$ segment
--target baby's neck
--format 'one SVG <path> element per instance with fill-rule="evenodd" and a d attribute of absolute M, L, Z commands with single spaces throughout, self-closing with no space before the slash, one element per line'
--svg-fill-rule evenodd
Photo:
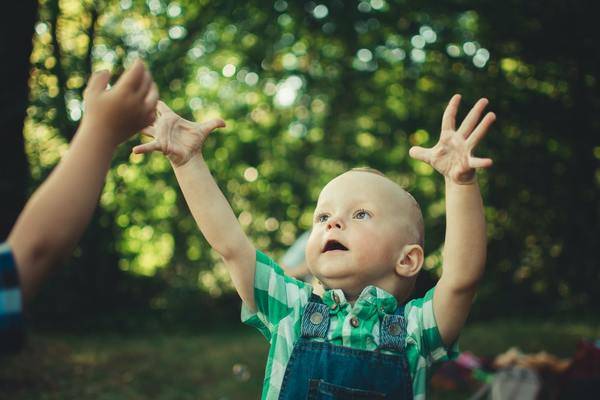
<path fill-rule="evenodd" d="M 351 306 L 355 306 L 354 305 L 362 293 L 364 289 L 369 286 L 374 286 L 380 289 L 385 290 L 377 285 L 368 285 L 364 287 L 361 291 L 357 293 L 353 293 L 342 288 L 334 288 L 324 285 L 326 284 L 320 283 L 324 291 L 335 290 L 341 290 L 344 294 L 346 300 Z M 398 304 L 402 304 L 406 299 L 408 295 L 400 297 L 396 294 L 394 294 L 386 290 L 387 292 L 396 298 Z"/>

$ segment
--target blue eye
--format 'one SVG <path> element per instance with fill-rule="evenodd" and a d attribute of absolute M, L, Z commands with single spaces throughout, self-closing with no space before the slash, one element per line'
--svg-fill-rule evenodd
<path fill-rule="evenodd" d="M 357 219 L 369 219 L 371 218 L 371 214 L 367 211 L 363 209 L 359 210 L 357 210 L 354 215 L 354 218 Z"/>
<path fill-rule="evenodd" d="M 329 216 L 326 214 L 321 214 L 317 216 L 317 221 L 320 223 L 326 222 Z"/>

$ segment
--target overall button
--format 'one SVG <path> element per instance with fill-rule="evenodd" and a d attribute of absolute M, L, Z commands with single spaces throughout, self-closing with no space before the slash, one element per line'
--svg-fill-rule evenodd
<path fill-rule="evenodd" d="M 310 318 L 310 322 L 315 325 L 319 325 L 323 320 L 323 315 L 319 312 L 315 312 L 311 314 Z"/>
<path fill-rule="evenodd" d="M 399 324 L 393 324 L 388 327 L 388 331 L 390 335 L 395 336 L 396 336 L 400 335 L 401 331 L 401 328 Z"/>
<path fill-rule="evenodd" d="M 359 321 L 357 317 L 353 316 L 350 320 L 350 324 L 355 328 L 357 328 L 359 325 Z"/>
<path fill-rule="evenodd" d="M 333 310 L 337 309 L 337 304 L 335 303 L 333 303 L 330 307 L 331 310 Z"/>

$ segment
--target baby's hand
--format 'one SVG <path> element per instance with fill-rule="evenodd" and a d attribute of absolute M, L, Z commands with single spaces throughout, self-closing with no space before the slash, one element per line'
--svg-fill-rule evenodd
<path fill-rule="evenodd" d="M 439 172 L 452 181 L 459 184 L 469 184 L 475 181 L 475 168 L 489 168 L 492 164 L 492 159 L 473 157 L 471 152 L 485 135 L 489 127 L 495 120 L 495 114 L 490 112 L 478 123 L 482 112 L 488 103 L 488 99 L 482 98 L 477 102 L 463 121 L 460 127 L 456 131 L 455 124 L 456 115 L 461 96 L 457 94 L 452 97 L 443 115 L 440 138 L 437 144 L 432 148 L 428 149 L 413 145 L 408 154 L 413 158 L 426 162 Z"/>
<path fill-rule="evenodd" d="M 91 131 L 97 131 L 99 127 L 106 127 L 109 135 L 107 139 L 115 146 L 124 141 L 137 132 L 151 124 L 155 118 L 155 110 L 158 99 L 158 90 L 150 74 L 146 69 L 141 61 L 137 60 L 119 79 L 115 85 L 110 90 L 106 90 L 110 77 L 109 72 L 105 70 L 94 73 L 89 80 L 83 96 L 85 105 L 85 110 L 82 123 L 92 127 Z"/>
<path fill-rule="evenodd" d="M 209 133 L 218 128 L 225 127 L 224 121 L 220 119 L 215 119 L 202 123 L 197 123 L 189 121 L 181 117 L 174 112 L 163 102 L 159 101 L 157 107 L 157 113 L 158 117 L 153 125 L 148 127 L 142 131 L 142 133 L 155 139 L 151 142 L 134 147 L 133 152 L 137 154 L 143 154 L 155 151 L 159 151 L 166 155 L 175 166 L 181 166 L 188 162 L 194 155 L 202 150 L 203 144 Z"/>

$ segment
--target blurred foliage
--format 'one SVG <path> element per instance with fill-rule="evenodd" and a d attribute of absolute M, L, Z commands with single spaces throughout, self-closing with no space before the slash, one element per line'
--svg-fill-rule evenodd
<path fill-rule="evenodd" d="M 463 93 L 462 117 L 478 97 L 488 97 L 499 119 L 478 152 L 495 160 L 494 169 L 480 174 L 489 232 L 488 270 L 479 295 L 477 313 L 484 316 L 531 311 L 584 311 L 600 305 L 591 292 L 599 277 L 596 258 L 600 172 L 598 69 L 597 45 L 592 40 L 595 24 L 585 4 L 561 1 L 499 2 L 432 1 L 416 4 L 403 0 L 296 2 L 282 0 L 234 2 L 139 0 L 103 1 L 41 0 L 32 57 L 31 98 L 25 132 L 33 177 L 39 185 L 64 152 L 82 114 L 82 91 L 91 70 L 107 68 L 116 76 L 137 57 L 142 57 L 150 68 L 166 103 L 188 119 L 204 120 L 219 115 L 227 121 L 227 127 L 211 135 L 205 147 L 205 157 L 241 223 L 257 247 L 278 258 L 302 231 L 310 228 L 310 218 L 319 190 L 329 179 L 351 167 L 366 165 L 379 169 L 413 193 L 422 206 L 426 222 L 426 273 L 434 278 L 439 273 L 444 231 L 443 179 L 428 166 L 408 159 L 408 148 L 415 144 L 429 146 L 436 143 L 443 107 L 453 93 Z M 217 255 L 211 252 L 191 218 L 168 163 L 161 155 L 133 156 L 129 152 L 137 138 L 119 149 L 100 201 L 101 208 L 72 262 L 77 266 L 62 273 L 36 307 L 42 310 L 111 308 L 134 300 L 162 310 L 171 307 L 178 290 L 200 289 L 212 297 L 232 292 L 230 282 Z"/>

